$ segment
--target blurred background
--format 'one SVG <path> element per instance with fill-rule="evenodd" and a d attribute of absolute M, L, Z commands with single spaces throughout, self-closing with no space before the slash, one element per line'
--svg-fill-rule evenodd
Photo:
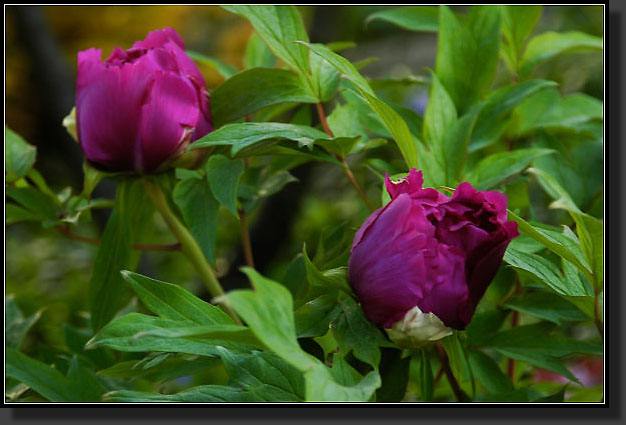
<path fill-rule="evenodd" d="M 37 167 L 53 190 L 58 191 L 69 186 L 76 192 L 82 188 L 82 154 L 79 147 L 67 133 L 61 123 L 74 104 L 76 61 L 78 51 L 94 47 L 102 49 L 105 59 L 116 45 L 127 49 L 151 30 L 171 26 L 181 34 L 189 49 L 215 58 L 241 69 L 244 50 L 252 29 L 247 21 L 216 6 L 7 6 L 5 18 L 5 123 L 37 148 Z M 87 287 L 96 250 L 94 246 L 67 239 L 56 231 L 26 222 L 6 228 L 6 294 L 13 294 L 26 315 L 47 306 L 34 334 L 52 346 L 63 344 L 60 323 L 75 323 L 81 319 L 74 314 L 86 307 Z M 321 164 L 305 164 L 292 172 L 300 180 L 267 200 L 251 218 L 251 238 L 257 269 L 266 275 L 280 277 L 288 263 L 301 251 L 303 242 L 312 253 L 323 229 L 346 220 L 356 226 L 367 216 L 367 212 L 338 167 Z M 380 21 L 366 23 L 367 16 L 388 6 L 299 6 L 312 42 L 353 41 L 357 46 L 341 52 L 353 62 L 377 57 L 360 71 L 370 78 L 425 75 L 425 67 L 434 68 L 437 40 L 436 34 L 410 32 Z M 579 90 L 602 100 L 603 89 L 602 60 L 586 60 L 586 53 L 568 55 L 550 62 L 538 71 L 540 77 L 557 80 L 563 94 Z M 545 8 L 536 32 L 575 30 L 603 36 L 603 7 L 558 6 Z M 226 289 L 248 285 L 237 269 L 245 263 L 240 247 L 239 225 L 228 213 L 220 214 L 217 242 L 220 278 Z M 181 253 L 147 252 L 142 257 L 138 272 L 167 281 L 179 283 L 199 294 L 204 290 Z M 404 91 L 384 94 L 420 112 L 426 103 L 427 87 L 418 85 Z M 355 171 L 357 179 L 364 184 L 370 199 L 379 199 L 380 188 L 376 179 L 363 166 Z M 94 236 L 101 234 L 107 216 L 94 214 L 94 223 L 81 224 L 81 233 Z M 212 68 L 200 67 L 211 90 L 224 81 Z M 103 181 L 93 196 L 113 198 L 113 182 Z M 157 229 L 165 242 L 170 237 L 162 222 Z"/>

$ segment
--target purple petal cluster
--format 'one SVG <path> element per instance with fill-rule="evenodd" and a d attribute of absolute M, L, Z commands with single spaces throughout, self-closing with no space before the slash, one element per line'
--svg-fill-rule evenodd
<path fill-rule="evenodd" d="M 197 139 L 213 130 L 209 105 L 209 96 L 203 76 L 184 50 L 184 42 L 172 27 L 150 32 L 144 40 L 135 42 L 132 48 L 126 50 L 116 47 L 107 60 L 102 63 L 100 49 L 91 48 L 78 53 L 76 108 L 77 133 L 80 144 L 87 159 L 98 168 L 110 171 L 133 171 L 143 173 L 150 172 L 181 154 L 188 143 Z"/>
<path fill-rule="evenodd" d="M 389 328 L 416 305 L 425 313 L 433 313 L 449 328 L 464 329 L 470 322 L 477 305 L 497 271 L 509 242 L 518 235 L 516 222 L 507 222 L 507 200 L 504 194 L 494 191 L 478 191 L 466 182 L 460 184 L 451 198 L 431 188 L 422 188 L 423 182 L 422 172 L 412 169 L 407 178 L 392 183 L 386 175 L 386 187 L 392 201 L 371 215 L 355 235 L 349 265 L 349 279 L 367 318 L 379 326 Z"/>

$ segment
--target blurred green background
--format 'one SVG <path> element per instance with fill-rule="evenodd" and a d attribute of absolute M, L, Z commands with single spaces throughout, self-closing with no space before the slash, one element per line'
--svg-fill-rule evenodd
<path fill-rule="evenodd" d="M 6 124 L 38 148 L 36 167 L 56 192 L 70 185 L 77 192 L 82 186 L 82 153 L 60 123 L 74 105 L 75 77 L 77 52 L 91 47 L 102 48 L 105 59 L 115 46 L 128 48 L 152 30 L 170 26 L 181 34 L 188 48 L 240 68 L 245 47 L 252 30 L 248 22 L 215 6 L 7 6 L 6 10 L 5 57 L 6 94 Z M 94 246 L 67 239 L 52 229 L 44 229 L 38 224 L 20 223 L 6 228 L 6 294 L 15 294 L 17 303 L 27 316 L 44 307 L 43 315 L 24 345 L 24 350 L 45 344 L 59 347 L 63 346 L 62 323 L 83 325 L 89 279 L 96 250 Z M 345 221 L 355 230 L 368 214 L 339 168 L 324 164 L 306 164 L 293 171 L 299 180 L 265 202 L 251 218 L 251 237 L 257 268 L 266 275 L 280 277 L 288 263 L 307 245 L 307 251 L 314 252 L 321 230 Z M 366 24 L 366 17 L 385 6 L 299 6 L 312 42 L 353 41 L 358 45 L 341 53 L 354 62 L 378 57 L 361 70 L 368 77 L 425 75 L 424 67 L 434 68 L 437 34 L 409 32 L 379 21 Z M 603 91 L 602 62 L 578 52 L 550 61 L 537 71 L 538 76 L 559 81 L 562 94 L 580 91 L 601 99 Z M 603 7 L 555 6 L 546 8 L 535 32 L 575 30 L 603 36 Z M 222 211 L 218 233 L 218 273 L 226 289 L 248 285 L 237 269 L 245 263 L 240 247 L 239 225 L 230 214 Z M 163 280 L 178 283 L 202 296 L 203 290 L 192 269 L 180 253 L 145 252 L 142 258 L 138 272 Z M 410 89 L 383 94 L 416 110 L 424 109 L 427 87 L 414 86 Z M 380 187 L 377 179 L 362 166 L 354 171 L 371 199 L 380 199 Z M 92 236 L 100 235 L 107 213 L 94 216 L 94 223 L 81 224 L 80 233 Z M 201 67 L 210 90 L 220 85 L 222 78 L 211 68 Z M 93 196 L 113 198 L 114 183 L 103 181 Z M 164 224 L 154 219 L 157 226 L 154 238 L 166 243 L 171 239 Z M 389 146 L 389 155 L 397 155 Z"/>

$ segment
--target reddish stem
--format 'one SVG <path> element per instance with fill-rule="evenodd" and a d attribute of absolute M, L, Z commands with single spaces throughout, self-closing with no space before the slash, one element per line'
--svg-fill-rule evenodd
<path fill-rule="evenodd" d="M 101 244 L 101 239 L 87 237 L 82 235 L 78 234 L 72 232 L 69 227 L 57 226 L 56 229 L 67 237 L 71 239 L 95 245 Z M 178 243 L 174 244 L 167 245 L 149 244 L 135 244 L 131 247 L 134 249 L 141 250 L 164 251 L 172 251 L 179 250 L 182 246 Z"/>

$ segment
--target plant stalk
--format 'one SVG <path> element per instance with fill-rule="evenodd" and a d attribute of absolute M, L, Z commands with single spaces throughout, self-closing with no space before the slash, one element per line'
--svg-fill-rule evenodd
<path fill-rule="evenodd" d="M 366 205 L 371 211 L 375 211 L 376 209 L 358 183 L 356 179 L 350 169 L 349 165 L 345 159 L 339 155 L 335 153 L 335 158 L 343 164 L 343 170 L 348 179 L 359 195 L 363 200 Z M 334 136 L 329 126 L 321 103 L 317 103 L 316 106 L 319 118 L 323 128 L 326 133 L 329 137 L 334 137 Z"/>
<path fill-rule="evenodd" d="M 181 245 L 181 249 L 195 269 L 209 293 L 214 298 L 220 297 L 222 301 L 218 304 L 226 313 L 230 315 L 237 324 L 242 324 L 239 318 L 230 305 L 224 296 L 224 291 L 205 258 L 202 251 L 193 237 L 187 229 L 178 219 L 169 207 L 162 191 L 158 186 L 146 178 L 143 181 L 147 192 L 159 212 L 174 235 Z"/>
<path fill-rule="evenodd" d="M 450 367 L 449 360 L 444 348 L 440 344 L 436 344 L 436 349 L 442 368 L 451 386 L 457 401 L 463 401 L 465 398 L 456 378 L 454 376 Z"/>
<path fill-rule="evenodd" d="M 240 208 L 238 211 L 240 220 L 241 235 L 242 241 L 242 245 L 247 266 L 253 268 L 254 268 L 254 260 L 253 256 L 251 243 L 249 235 L 249 231 L 247 223 L 247 216 L 244 210 Z"/>

